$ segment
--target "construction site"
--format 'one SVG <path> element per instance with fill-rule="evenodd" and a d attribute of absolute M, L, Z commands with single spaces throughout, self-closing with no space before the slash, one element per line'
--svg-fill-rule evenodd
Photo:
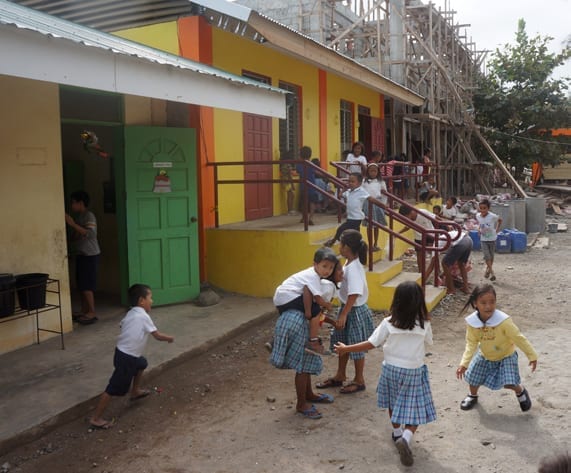
<path fill-rule="evenodd" d="M 474 110 L 472 96 L 478 74 L 482 74 L 487 51 L 479 50 L 469 35 L 469 24 L 458 24 L 451 2 L 446 2 L 444 9 L 418 0 L 240 0 L 235 3 L 249 7 L 341 53 L 425 97 L 423 107 L 411 107 L 390 99 L 385 100 L 386 147 L 385 154 L 392 156 L 404 153 L 409 161 L 414 161 L 422 156 L 424 150 L 430 148 L 438 169 L 439 186 L 444 195 L 456 195 L 493 194 L 493 171 L 521 197 L 525 197 L 525 193 L 480 133 L 473 119 Z M 476 149 L 486 150 L 481 156 L 476 153 Z"/>

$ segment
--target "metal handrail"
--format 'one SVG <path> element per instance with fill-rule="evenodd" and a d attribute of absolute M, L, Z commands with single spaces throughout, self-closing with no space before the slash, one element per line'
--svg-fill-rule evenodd
<path fill-rule="evenodd" d="M 322 168 L 306 160 L 280 160 L 276 161 L 236 162 L 222 162 L 208 163 L 208 165 L 214 166 L 216 219 L 216 227 L 218 227 L 218 184 L 277 183 L 299 183 L 305 191 L 302 193 L 304 200 L 302 208 L 303 212 L 304 232 L 309 230 L 309 207 L 308 190 L 313 189 L 328 199 L 338 204 L 337 220 L 341 222 L 342 209 L 346 207 L 345 201 L 340 198 L 341 193 L 348 189 L 347 182 L 342 178 L 334 176 Z M 389 225 L 385 226 L 366 217 L 369 223 L 367 233 L 369 252 L 369 271 L 373 271 L 373 254 L 371 242 L 373 241 L 373 228 L 377 227 L 389 234 L 389 260 L 393 260 L 394 241 L 395 237 L 412 246 L 421 253 L 420 266 L 423 290 L 429 275 L 425 274 L 426 256 L 427 252 L 441 253 L 447 250 L 453 241 L 460 237 L 460 231 L 455 239 L 451 238 L 447 231 L 439 228 L 427 229 L 402 215 L 392 207 L 397 203 L 414 208 L 414 206 L 390 192 L 382 191 L 388 197 L 388 204 L 382 207 L 389 220 Z M 317 175 L 333 183 L 336 189 L 336 197 L 324 190 L 307 179 L 307 172 L 302 172 L 298 179 L 273 179 L 255 180 L 239 179 L 219 180 L 218 175 L 218 166 L 255 165 L 265 165 L 278 165 L 291 164 L 295 166 L 311 167 Z M 421 234 L 422 239 L 420 244 L 408 238 L 401 233 L 394 230 L 394 220 Z M 333 162 L 330 164 L 346 173 L 350 174 L 344 167 L 345 163 Z M 373 215 L 373 207 L 379 205 L 369 199 L 369 216 Z M 427 246 L 428 236 L 433 236 L 436 246 Z M 434 274 L 439 274 L 439 259 L 435 258 Z M 460 225 L 454 222 L 445 222 L 449 226 L 460 229 Z M 443 223 L 428 216 L 424 216 L 437 225 Z M 445 245 L 441 247 L 437 246 L 439 241 L 445 240 Z M 439 285 L 439 278 L 435 277 L 435 286 Z M 412 176 L 410 173 L 402 176 Z"/>

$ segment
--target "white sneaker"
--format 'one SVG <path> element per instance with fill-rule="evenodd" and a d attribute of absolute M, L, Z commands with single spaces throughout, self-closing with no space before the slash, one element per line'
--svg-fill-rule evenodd
<path fill-rule="evenodd" d="M 395 443 L 396 447 L 399 452 L 400 458 L 401 463 L 405 466 L 412 466 L 414 462 L 412 452 L 408 443 L 403 437 L 399 437 Z"/>

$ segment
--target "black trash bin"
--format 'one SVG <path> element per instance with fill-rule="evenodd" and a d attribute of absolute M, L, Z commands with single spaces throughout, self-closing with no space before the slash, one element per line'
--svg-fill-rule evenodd
<path fill-rule="evenodd" d="M 16 275 L 16 285 L 20 307 L 25 310 L 34 310 L 44 307 L 46 303 L 46 290 L 48 274 L 40 273 L 29 273 L 29 274 Z"/>
<path fill-rule="evenodd" d="M 0 317 L 6 317 L 10 316 L 14 313 L 15 307 L 15 293 L 14 291 L 16 280 L 13 274 L 4 273 L 0 273 Z"/>

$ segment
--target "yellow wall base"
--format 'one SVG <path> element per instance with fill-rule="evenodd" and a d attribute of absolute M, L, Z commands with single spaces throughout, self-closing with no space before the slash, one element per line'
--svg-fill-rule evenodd
<path fill-rule="evenodd" d="M 304 232 L 296 231 L 263 231 L 252 229 L 229 229 L 220 228 L 206 230 L 208 252 L 207 263 L 210 284 L 228 291 L 259 297 L 272 297 L 277 286 L 292 274 L 312 266 L 314 253 L 332 234 L 332 228 Z M 367 271 L 369 294 L 368 306 L 374 310 L 389 310 L 396 286 L 404 280 L 414 280 L 420 283 L 420 273 L 402 273 L 403 261 L 388 262 L 382 251 L 374 253 L 374 272 Z M 399 240 L 395 246 L 395 257 L 400 257 L 409 246 Z M 437 300 L 426 298 L 430 311 L 444 295 Z M 384 242 L 380 238 L 379 247 L 384 248 Z M 363 227 L 362 232 L 365 236 L 367 230 Z"/>

